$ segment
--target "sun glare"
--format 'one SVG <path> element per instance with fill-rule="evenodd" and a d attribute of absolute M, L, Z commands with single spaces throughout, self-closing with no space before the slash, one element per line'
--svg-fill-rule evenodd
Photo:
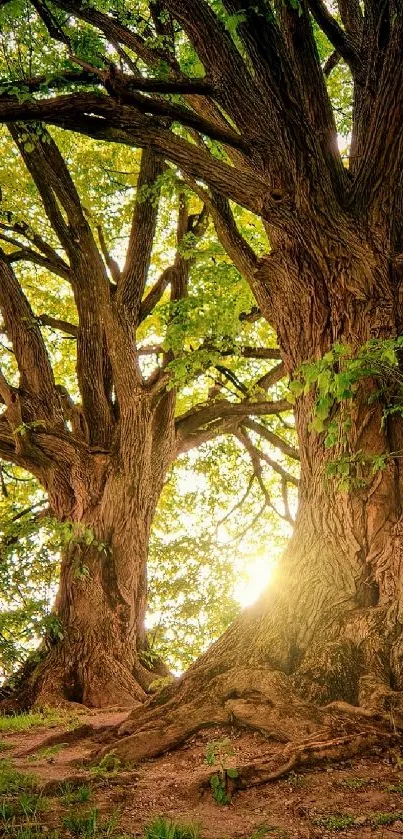
<path fill-rule="evenodd" d="M 252 556 L 242 574 L 242 576 L 235 588 L 234 594 L 236 599 L 240 604 L 242 608 L 252 605 L 259 597 L 271 580 L 273 575 L 275 563 L 274 559 L 267 558 L 267 555 Z"/>

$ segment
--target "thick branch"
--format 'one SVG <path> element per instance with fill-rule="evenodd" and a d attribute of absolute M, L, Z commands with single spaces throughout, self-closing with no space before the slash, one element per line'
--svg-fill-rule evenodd
<path fill-rule="evenodd" d="M 203 180 L 215 190 L 257 213 L 261 213 L 267 193 L 267 185 L 250 171 L 235 169 L 210 155 L 202 149 L 173 134 L 153 117 L 146 117 L 132 108 L 119 105 L 107 96 L 84 93 L 71 94 L 54 98 L 21 103 L 8 97 L 0 97 L 0 121 L 8 123 L 39 120 L 84 134 L 98 140 L 105 140 L 143 148 L 148 147 L 169 159 L 191 176 Z"/>
<path fill-rule="evenodd" d="M 136 198 L 128 247 L 126 257 L 126 261 L 118 291 L 118 303 L 124 306 L 127 313 L 135 324 L 138 320 L 140 306 L 148 274 L 158 215 L 159 191 L 158 179 L 162 174 L 164 167 L 163 161 L 150 149 L 144 149 L 141 156 L 140 170 L 137 183 Z"/>
<path fill-rule="evenodd" d="M 30 305 L 19 284 L 11 268 L 4 260 L 0 257 L 0 307 L 3 317 L 7 335 L 12 344 L 20 375 L 21 389 L 35 396 L 42 407 L 42 416 L 37 417 L 51 419 L 60 418 L 60 408 L 54 381 L 52 368 L 40 330 Z"/>
<path fill-rule="evenodd" d="M 104 335 L 104 326 L 101 320 L 101 308 L 107 306 L 109 299 L 109 283 L 104 264 L 82 206 L 81 201 L 66 164 L 53 138 L 43 127 L 39 138 L 35 131 L 30 132 L 31 143 L 29 149 L 21 139 L 21 134 L 29 132 L 29 128 L 13 124 L 10 129 L 26 165 L 34 180 L 44 205 L 47 216 L 70 260 L 69 278 L 73 289 L 79 320 L 77 347 L 77 372 L 84 414 L 91 433 L 91 444 L 104 446 L 110 441 L 113 425 L 110 390 L 110 371 Z M 67 220 L 60 208 L 64 210 Z"/>
<path fill-rule="evenodd" d="M 279 414 L 290 410 L 290 406 L 286 399 L 273 402 L 231 402 L 227 400 L 218 400 L 210 404 L 195 407 L 177 419 L 176 424 L 177 432 L 181 437 L 185 437 L 200 429 L 219 418 L 237 418 L 241 419 L 248 416 Z"/>
<path fill-rule="evenodd" d="M 41 325 L 50 327 L 50 328 L 58 330 L 72 337 L 77 338 L 78 334 L 78 326 L 75 325 L 63 320 L 52 317 L 46 314 L 42 314 L 37 318 Z"/>
<path fill-rule="evenodd" d="M 307 0 L 307 4 L 314 18 L 335 49 L 342 57 L 350 67 L 352 71 L 356 72 L 361 70 L 361 64 L 360 57 L 349 37 L 329 11 L 324 0 Z"/>
<path fill-rule="evenodd" d="M 141 302 L 139 316 L 139 321 L 142 322 L 153 310 L 161 298 L 169 284 L 171 283 L 174 270 L 174 266 L 170 266 L 163 270 L 156 282 Z"/>

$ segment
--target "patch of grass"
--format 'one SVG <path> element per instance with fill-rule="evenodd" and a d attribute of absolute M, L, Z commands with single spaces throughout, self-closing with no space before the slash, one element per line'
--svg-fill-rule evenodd
<path fill-rule="evenodd" d="M 36 782 L 35 778 L 30 775 L 22 773 L 15 769 L 10 761 L 2 759 L 0 762 L 0 795 L 6 794 L 10 796 L 19 794 L 20 792 L 32 790 L 35 788 Z"/>
<path fill-rule="evenodd" d="M 3 752 L 12 748 L 11 744 L 10 744 L 3 740 L 0 740 L 0 752 Z"/>
<path fill-rule="evenodd" d="M 92 788 L 88 785 L 83 785 L 75 788 L 67 782 L 61 787 L 61 797 L 64 804 L 83 803 L 87 802 L 91 799 L 92 793 Z"/>
<path fill-rule="evenodd" d="M 84 814 L 70 814 L 64 817 L 63 822 L 63 826 L 68 829 L 72 836 L 82 839 L 93 839 L 93 837 L 114 837 L 114 839 L 119 839 L 116 833 L 119 817 L 116 813 L 104 821 L 100 816 L 99 812 L 95 807 L 92 810 Z M 119 835 L 123 839 L 122 834 Z"/>
<path fill-rule="evenodd" d="M 342 831 L 354 824 L 356 817 L 354 816 L 338 814 L 331 814 L 331 815 L 319 817 L 314 819 L 314 824 L 315 824 L 329 831 Z"/>
<path fill-rule="evenodd" d="M 306 776 L 294 772 L 290 772 L 288 776 L 287 780 L 289 784 L 292 788 L 300 788 L 306 786 L 307 782 Z"/>
<path fill-rule="evenodd" d="M 61 726 L 66 726 L 71 730 L 79 725 L 80 721 L 75 713 L 53 709 L 37 712 L 32 712 L 10 715 L 0 715 L 0 732 L 15 732 L 17 733 L 26 731 L 36 727 L 42 727 L 51 728 Z"/>
<path fill-rule="evenodd" d="M 62 750 L 68 744 L 64 743 L 52 746 L 39 749 L 36 753 L 29 756 L 30 761 L 50 760 Z"/>
<path fill-rule="evenodd" d="M 13 803 L 9 801 L 2 801 L 0 804 L 0 822 L 6 822 L 10 820 L 15 814 L 15 807 Z"/>
<path fill-rule="evenodd" d="M 195 824 L 182 825 L 169 819 L 162 817 L 157 817 L 144 828 L 144 839 L 199 839 L 200 835 L 200 829 L 199 825 Z"/>
<path fill-rule="evenodd" d="M 358 777 L 356 778 L 346 779 L 340 782 L 340 785 L 346 788 L 354 790 L 358 790 L 364 788 L 372 783 L 372 779 L 366 778 Z"/>
<path fill-rule="evenodd" d="M 117 775 L 122 766 L 120 759 L 112 752 L 110 752 L 103 757 L 101 761 L 90 769 L 90 773 L 95 776 L 103 777 L 108 776 L 113 776 Z"/>
<path fill-rule="evenodd" d="M 8 839 L 46 839 L 62 839 L 61 835 L 58 830 L 51 830 L 44 833 L 40 826 L 18 826 L 12 825 L 4 826 L 3 831 L 1 835 L 3 839 L 7 838 Z"/>
<path fill-rule="evenodd" d="M 392 824 L 397 821 L 403 821 L 403 811 L 396 811 L 392 812 L 379 812 L 371 815 L 370 821 L 371 825 L 375 826 L 388 825 Z"/>
<path fill-rule="evenodd" d="M 387 785 L 385 788 L 387 792 L 403 794 L 403 781 L 401 781 L 396 784 Z"/>
<path fill-rule="evenodd" d="M 274 835 L 278 839 L 288 839 L 289 834 L 281 828 L 276 826 L 268 825 L 262 825 L 255 828 L 250 838 L 251 839 L 266 839 L 269 835 L 274 837 Z"/>

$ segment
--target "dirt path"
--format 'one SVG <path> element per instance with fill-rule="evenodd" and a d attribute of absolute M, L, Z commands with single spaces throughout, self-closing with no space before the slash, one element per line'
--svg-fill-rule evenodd
<path fill-rule="evenodd" d="M 74 813 L 85 813 L 97 807 L 102 822 L 114 814 L 119 821 L 119 837 L 126 832 L 129 837 L 142 837 L 144 827 L 156 814 L 186 823 L 200 823 L 200 839 L 311 839 L 339 836 L 349 839 L 395 839 L 403 834 L 403 763 L 398 756 L 379 756 L 291 775 L 272 784 L 237 793 L 229 806 L 220 806 L 215 803 L 209 789 L 201 793 L 201 783 L 211 771 L 205 764 L 207 742 L 229 737 L 235 753 L 230 761 L 236 766 L 269 751 L 272 744 L 259 734 L 211 730 L 195 737 L 180 749 L 136 767 L 123 768 L 110 765 L 100 770 L 87 765 L 94 748 L 94 732 L 87 727 L 95 727 L 98 733 L 124 720 L 126 713 L 106 712 L 80 715 L 80 728 L 74 731 L 62 726 L 49 730 L 42 728 L 23 733 L 1 734 L 2 758 L 10 760 L 19 771 L 35 775 L 50 804 L 40 818 L 44 833 L 58 827 L 61 839 L 75 835 L 68 828 L 60 827 L 65 816 L 72 811 L 71 790 L 86 788 L 88 799 L 74 802 Z M 0 836 L 12 837 L 13 833 L 3 832 Z"/>

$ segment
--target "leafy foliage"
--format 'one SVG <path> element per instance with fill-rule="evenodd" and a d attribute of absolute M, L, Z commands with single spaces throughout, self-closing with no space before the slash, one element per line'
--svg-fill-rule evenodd
<path fill-rule="evenodd" d="M 224 805 L 230 803 L 231 799 L 228 783 L 231 780 L 235 780 L 238 776 L 238 772 L 235 767 L 227 765 L 234 754 L 234 749 L 228 737 L 227 739 L 213 741 L 207 744 L 206 751 L 206 763 L 210 766 L 215 766 L 217 770 L 210 778 L 210 784 L 213 797 L 217 804 Z"/>
<path fill-rule="evenodd" d="M 365 485 L 365 478 L 359 475 L 361 467 L 366 468 L 369 476 L 385 468 L 393 457 L 399 456 L 399 452 L 384 452 L 373 454 L 359 450 L 350 453 L 349 435 L 352 425 L 351 413 L 358 391 L 362 393 L 368 405 L 380 405 L 380 421 L 383 426 L 391 415 L 403 415 L 403 380 L 400 369 L 403 337 L 386 339 L 371 339 L 358 349 L 345 344 L 335 343 L 330 351 L 316 361 L 303 364 L 290 384 L 289 400 L 293 403 L 302 394 L 315 393 L 310 430 L 324 434 L 324 444 L 326 448 L 334 450 L 335 456 L 327 463 L 327 474 L 337 480 L 341 489 L 348 489 L 351 484 Z"/>

